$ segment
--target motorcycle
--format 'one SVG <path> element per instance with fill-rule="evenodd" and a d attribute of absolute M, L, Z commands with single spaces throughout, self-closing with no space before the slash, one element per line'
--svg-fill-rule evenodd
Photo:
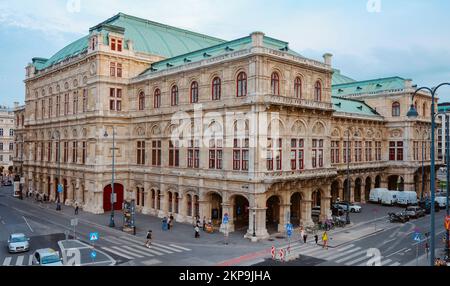
<path fill-rule="evenodd" d="M 409 217 L 403 213 L 388 213 L 389 219 L 389 220 L 391 223 L 398 222 L 404 223 L 408 221 L 409 221 Z"/>

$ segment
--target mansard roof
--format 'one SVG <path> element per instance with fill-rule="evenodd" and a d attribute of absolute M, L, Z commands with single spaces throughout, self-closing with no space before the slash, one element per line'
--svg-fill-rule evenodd
<path fill-rule="evenodd" d="M 341 74 L 340 70 L 336 69 L 333 69 L 332 84 L 333 85 L 343 84 L 355 82 L 357 81 L 347 76 Z"/>
<path fill-rule="evenodd" d="M 352 114 L 361 115 L 380 118 L 381 116 L 377 112 L 363 101 L 359 100 L 352 99 L 333 96 L 331 97 L 334 111 L 337 112 Z"/>
<path fill-rule="evenodd" d="M 225 42 L 224 40 L 209 36 L 174 27 L 150 21 L 121 13 L 91 28 L 89 32 L 98 31 L 102 31 L 103 27 L 110 27 L 106 30 L 114 29 L 124 33 L 124 41 L 131 40 L 135 51 L 164 57 L 168 58 L 205 48 Z M 49 59 L 40 59 L 40 61 L 32 61 L 38 71 L 51 66 L 64 60 L 78 55 L 88 50 L 88 34 L 60 50 Z"/>
<path fill-rule="evenodd" d="M 354 96 L 370 94 L 378 94 L 388 92 L 392 92 L 401 91 L 406 88 L 406 79 L 397 76 L 391 77 L 383 78 L 361 81 L 356 81 L 345 83 L 340 84 L 336 84 L 332 86 L 332 96 L 338 96 L 343 97 Z"/>

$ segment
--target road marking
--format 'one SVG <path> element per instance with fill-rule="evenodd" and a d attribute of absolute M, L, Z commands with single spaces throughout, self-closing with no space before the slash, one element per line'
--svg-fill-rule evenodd
<path fill-rule="evenodd" d="M 123 246 L 123 248 L 129 251 L 130 252 L 132 252 L 129 254 L 135 254 L 141 256 L 142 259 L 142 256 L 140 255 L 145 255 L 141 252 L 139 252 L 139 250 L 134 249 L 129 246 Z M 151 256 L 154 256 L 150 254 L 148 254 Z"/>
<path fill-rule="evenodd" d="M 1 220 L 1 222 L 4 226 L 6 224 L 4 220 Z"/>
<path fill-rule="evenodd" d="M 107 251 L 122 257 L 129 259 L 133 259 L 135 258 L 122 253 L 120 253 L 110 248 L 106 247 L 103 247 L 101 248 Z"/>
<path fill-rule="evenodd" d="M 325 252 L 314 257 L 319 258 L 320 258 L 328 256 L 328 255 L 335 254 L 334 251 L 331 251 L 325 249 L 324 248 Z M 352 244 L 336 250 L 338 251 L 336 252 L 343 252 L 345 250 L 349 250 L 347 249 L 351 248 L 355 246 Z M 331 252 L 331 254 L 329 253 Z"/>
<path fill-rule="evenodd" d="M 385 266 L 385 264 L 387 264 L 393 261 L 390 259 L 385 259 L 387 260 L 382 260 L 381 265 L 381 266 Z"/>
<path fill-rule="evenodd" d="M 21 266 L 23 264 L 24 256 L 22 255 L 23 256 L 18 256 L 16 262 L 16 266 Z"/>
<path fill-rule="evenodd" d="M 394 263 L 388 266 L 398 266 L 401 264 L 398 262 L 396 262 Z"/>
<path fill-rule="evenodd" d="M 169 248 L 171 247 L 167 247 L 163 245 L 158 243 L 152 242 L 152 245 L 158 246 L 160 251 L 165 252 L 169 254 L 174 253 L 171 251 L 169 251 L 173 249 Z M 173 251 L 179 252 L 183 252 L 180 250 L 175 250 Z M 170 250 L 166 250 L 166 249 L 170 249 Z"/>
<path fill-rule="evenodd" d="M 28 265 L 31 266 L 32 264 L 33 256 L 31 255 L 29 255 L 29 260 Z"/>
<path fill-rule="evenodd" d="M 358 256 L 362 254 L 367 252 L 367 250 L 363 250 L 346 257 L 345 257 L 335 261 L 337 263 L 341 263 L 345 261 Z"/>
<path fill-rule="evenodd" d="M 149 266 L 161 263 L 161 261 L 156 259 L 153 259 L 149 260 L 142 262 L 144 265 Z"/>
<path fill-rule="evenodd" d="M 384 244 L 386 244 L 393 241 L 397 240 L 397 238 L 393 238 L 393 239 L 385 241 L 384 240 Z"/>
<path fill-rule="evenodd" d="M 109 236 L 107 237 L 100 238 L 107 241 L 108 241 L 108 242 L 120 245 L 123 245 L 124 243 L 124 241 L 122 241 L 114 237 Z"/>
<path fill-rule="evenodd" d="M 386 257 L 386 258 L 396 254 L 405 250 L 407 249 L 405 248 L 403 248 L 399 250 L 384 257 Z"/>
<path fill-rule="evenodd" d="M 24 216 L 23 217 L 22 215 L 23 219 L 28 226 L 30 228 L 31 232 L 34 232 L 27 220 Z"/>
<path fill-rule="evenodd" d="M 338 254 L 333 255 L 327 258 L 327 260 L 333 260 L 339 257 L 347 255 L 352 253 L 361 249 L 361 247 L 358 247 L 354 248 L 344 252 L 342 252 Z"/>
<path fill-rule="evenodd" d="M 164 254 L 153 249 L 152 247 L 150 248 L 142 246 L 139 247 L 144 251 L 160 256 L 164 255 Z"/>
<path fill-rule="evenodd" d="M 362 257 L 361 257 L 357 259 L 350 261 L 346 263 L 344 264 L 348 266 L 349 266 L 364 260 L 369 260 L 370 258 L 371 257 L 364 256 Z"/>
<path fill-rule="evenodd" d="M 9 266 L 12 259 L 12 257 L 6 257 L 3 263 L 3 266 Z"/>
<path fill-rule="evenodd" d="M 406 253 L 412 250 L 411 248 L 410 248 L 406 250 L 405 253 Z"/>
<path fill-rule="evenodd" d="M 115 247 L 111 247 L 117 251 L 125 253 L 128 255 L 133 256 L 136 258 L 142 258 L 145 257 L 139 254 L 132 253 L 128 251 L 128 253 L 126 249 L 123 249 L 118 246 L 113 246 Z M 124 248 L 126 247 L 125 245 Z"/>
<path fill-rule="evenodd" d="M 187 251 L 191 251 L 191 249 L 180 246 L 174 244 L 170 244 L 170 246 L 181 249 Z"/>

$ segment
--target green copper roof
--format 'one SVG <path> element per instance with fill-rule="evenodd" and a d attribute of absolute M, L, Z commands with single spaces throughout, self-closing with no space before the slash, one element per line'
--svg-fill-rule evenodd
<path fill-rule="evenodd" d="M 438 104 L 438 112 L 449 112 L 450 110 L 450 103 L 448 102 L 444 102 L 446 103 L 442 103 Z"/>
<path fill-rule="evenodd" d="M 150 68 L 143 72 L 140 76 L 144 76 L 159 71 L 193 62 L 197 62 L 208 58 L 222 55 L 233 52 L 250 48 L 252 45 L 252 39 L 251 35 L 246 37 L 240 38 L 232 41 L 221 43 L 217 45 L 202 49 L 175 57 L 166 59 L 152 64 Z M 276 50 L 280 50 L 295 56 L 301 57 L 301 55 L 289 49 L 287 42 L 264 36 L 263 39 L 263 45 L 264 47 Z"/>
<path fill-rule="evenodd" d="M 350 82 L 351 83 L 337 84 L 332 86 L 332 96 L 345 96 L 363 94 L 375 94 L 390 91 L 403 90 L 405 87 L 405 79 L 398 77 L 390 77 L 384 78 L 371 80 Z"/>
<path fill-rule="evenodd" d="M 333 108 L 336 112 L 342 112 L 370 116 L 374 116 L 379 117 L 380 115 L 363 101 L 351 99 L 332 96 L 332 100 Z"/>
<path fill-rule="evenodd" d="M 119 31 L 125 29 L 124 35 L 125 41 L 130 40 L 133 42 L 133 47 L 135 51 L 162 56 L 167 58 L 205 48 L 225 42 L 224 40 L 162 24 L 131 16 L 121 13 L 115 16 L 90 29 L 92 31 L 96 30 L 106 34 L 103 36 L 107 37 L 107 32 L 102 31 L 102 27 L 109 27 L 110 28 L 116 26 L 124 29 L 116 29 Z M 40 70 L 86 51 L 88 47 L 88 35 L 87 35 L 70 44 L 59 51 L 44 63 L 40 62 L 35 64 L 36 69 Z"/>
<path fill-rule="evenodd" d="M 357 81 L 349 77 L 342 75 L 338 69 L 333 69 L 332 84 L 333 85 L 349 83 Z"/>

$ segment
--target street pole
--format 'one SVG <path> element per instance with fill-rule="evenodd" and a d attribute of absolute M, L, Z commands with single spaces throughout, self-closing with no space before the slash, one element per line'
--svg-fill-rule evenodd
<path fill-rule="evenodd" d="M 57 193 L 56 191 L 57 199 L 57 204 L 56 209 L 57 211 L 61 211 L 60 196 L 60 192 L 59 192 L 61 184 L 61 162 L 60 158 L 61 152 L 61 136 L 59 130 L 58 132 L 58 175 L 57 173 L 58 180 Z"/>
<path fill-rule="evenodd" d="M 422 169 L 422 180 L 421 197 L 421 201 L 423 200 L 424 190 L 425 185 L 424 176 L 424 141 L 422 140 Z"/>
<path fill-rule="evenodd" d="M 255 205 L 257 205 L 256 192 L 256 188 L 254 185 L 254 200 L 253 217 L 253 233 L 252 235 L 254 240 L 256 240 L 256 210 L 257 206 Z"/>
<path fill-rule="evenodd" d="M 114 188 L 115 170 L 115 129 L 113 125 L 113 141 L 112 160 L 112 188 L 111 199 L 112 211 L 111 213 L 109 226 L 111 227 L 115 227 L 114 218 L 114 206 L 115 200 L 114 196 L 115 196 Z"/>
<path fill-rule="evenodd" d="M 350 197 L 350 180 L 349 176 L 350 170 L 350 161 L 351 157 L 349 154 L 350 136 L 349 138 L 350 132 L 350 128 L 348 128 L 347 133 L 347 150 L 346 154 L 347 158 L 347 183 L 346 190 L 349 197 Z M 350 224 L 349 211 L 349 203 L 347 200 L 346 205 L 347 205 L 346 212 L 346 224 Z"/>
<path fill-rule="evenodd" d="M 447 218 L 449 215 L 449 194 L 450 186 L 449 188 L 450 176 L 450 171 L 449 167 L 450 157 L 450 117 L 446 114 L 444 118 L 445 118 L 445 122 L 446 128 L 445 127 L 446 137 L 445 143 L 446 145 L 446 163 L 446 199 L 446 212 Z M 448 260 L 450 258 L 449 239 L 449 230 L 447 230 L 446 233 L 446 244 L 445 248 L 447 257 Z"/>

